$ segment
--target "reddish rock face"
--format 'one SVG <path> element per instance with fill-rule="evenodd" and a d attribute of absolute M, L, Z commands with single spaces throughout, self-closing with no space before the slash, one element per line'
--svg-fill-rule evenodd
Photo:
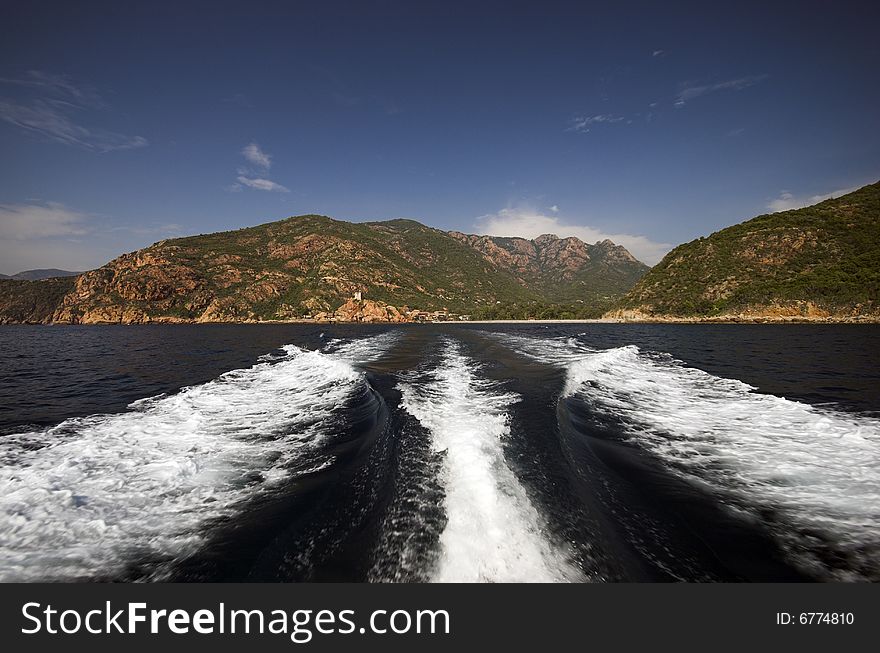
<path fill-rule="evenodd" d="M 371 300 L 360 300 L 350 299 L 336 310 L 332 316 L 338 321 L 353 322 L 403 322 L 407 321 L 405 317 L 396 307 Z M 329 319 L 326 313 L 324 318 Z"/>
<path fill-rule="evenodd" d="M 157 313 L 170 306 L 177 297 L 190 297 L 205 285 L 205 280 L 190 267 L 176 261 L 160 252 L 144 250 L 119 257 L 100 269 L 87 272 L 79 277 L 73 290 L 65 296 L 53 315 L 53 321 L 71 323 L 144 323 L 152 320 L 151 313 Z"/>
<path fill-rule="evenodd" d="M 570 282 L 580 273 L 596 265 L 611 266 L 631 266 L 647 269 L 623 247 L 606 240 L 590 245 L 575 237 L 560 238 L 552 234 L 544 234 L 532 240 L 515 237 L 505 237 L 469 235 L 458 232 L 450 232 L 451 236 L 480 252 L 486 260 L 498 267 L 512 272 L 522 284 Z"/>

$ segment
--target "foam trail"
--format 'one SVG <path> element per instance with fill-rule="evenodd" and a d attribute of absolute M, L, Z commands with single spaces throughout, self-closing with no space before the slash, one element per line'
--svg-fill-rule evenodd
<path fill-rule="evenodd" d="M 483 332 L 488 336 L 493 338 L 520 353 L 538 362 L 565 368 L 586 356 L 596 353 L 596 349 L 586 347 L 573 337 L 561 338 L 543 338 L 527 337 L 511 334 L 505 334 L 494 332 Z"/>
<path fill-rule="evenodd" d="M 306 473 L 331 462 L 319 454 L 320 443 L 332 434 L 336 411 L 364 380 L 348 363 L 288 345 L 283 354 L 246 369 L 231 371 L 208 383 L 183 389 L 175 395 L 137 401 L 125 413 L 70 419 L 48 430 L 12 435 L 0 439 L 0 581 L 61 580 L 119 576 L 133 563 L 149 559 L 169 561 L 197 550 L 211 521 L 234 514 L 239 502 L 294 474 Z M 162 565 L 158 565 L 147 577 L 162 579 Z"/>
<path fill-rule="evenodd" d="M 442 476 L 445 492 L 446 527 L 440 536 L 441 552 L 433 580 L 444 582 L 547 582 L 579 579 L 580 575 L 547 539 L 542 518 L 529 500 L 523 487 L 505 462 L 502 440 L 509 434 L 507 407 L 519 400 L 516 394 L 500 392 L 492 383 L 477 378 L 470 362 L 455 343 L 447 341 L 442 361 L 426 382 L 401 382 L 402 406 L 431 433 L 435 450 L 445 452 Z"/>
<path fill-rule="evenodd" d="M 581 397 L 597 413 L 622 423 L 626 439 L 654 453 L 679 475 L 716 494 L 729 507 L 770 523 L 771 530 L 795 562 L 817 576 L 839 580 L 880 580 L 880 419 L 826 410 L 776 396 L 756 393 L 754 388 L 737 380 L 716 377 L 665 355 L 646 354 L 634 346 L 596 351 L 571 341 L 545 340 L 520 349 L 525 353 L 568 368 L 565 395 Z"/>
<path fill-rule="evenodd" d="M 357 364 L 363 365 L 380 359 L 398 342 L 400 334 L 395 331 L 390 331 L 376 335 L 348 340 L 334 339 L 329 341 L 324 350 L 336 357 Z"/>

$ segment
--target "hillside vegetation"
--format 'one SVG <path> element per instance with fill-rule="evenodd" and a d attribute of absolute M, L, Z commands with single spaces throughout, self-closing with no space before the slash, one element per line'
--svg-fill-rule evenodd
<path fill-rule="evenodd" d="M 751 316 L 782 317 L 827 317 L 854 318 L 880 315 L 880 186 L 878 182 L 836 199 L 827 200 L 810 207 L 763 215 L 677 247 L 639 281 L 607 316 L 619 318 Z"/>
<path fill-rule="evenodd" d="M 7 323 L 43 323 L 51 321 L 53 315 L 58 307 L 65 297 L 75 286 L 75 279 L 70 277 L 34 281 L 20 280 L 0 280 L 0 324 Z"/>
<path fill-rule="evenodd" d="M 481 238 L 443 232 L 410 220 L 351 223 L 316 215 L 304 215 L 240 230 L 166 240 L 116 259 L 75 279 L 66 293 L 48 282 L 32 282 L 25 293 L 35 300 L 45 290 L 33 312 L 21 312 L 20 286 L 5 286 L 0 303 L 0 322 L 133 323 L 156 321 L 255 321 L 295 319 L 333 312 L 359 291 L 369 301 L 401 307 L 474 314 L 491 307 L 512 307 L 533 312 L 550 302 L 565 302 L 598 315 L 629 288 L 647 268 L 611 242 L 588 246 L 580 241 L 546 236 L 534 241 L 519 239 L 535 258 L 541 252 L 539 264 L 519 271 L 468 240 Z"/>

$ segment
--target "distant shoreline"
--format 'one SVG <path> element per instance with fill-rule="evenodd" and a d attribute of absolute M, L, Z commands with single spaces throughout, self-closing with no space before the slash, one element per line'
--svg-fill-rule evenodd
<path fill-rule="evenodd" d="M 617 325 L 664 324 L 703 324 L 726 325 L 796 324 L 830 325 L 835 324 L 880 324 L 880 316 L 806 318 L 793 317 L 691 318 L 622 319 L 610 318 L 580 319 L 488 320 L 457 320 L 414 322 L 372 321 L 368 322 L 358 321 L 273 320 L 259 321 L 211 321 L 157 320 L 146 322 L 98 322 L 80 323 L 58 322 L 43 323 L 25 322 L 12 322 L 0 323 L 0 327 L 5 326 L 123 326 L 178 325 L 182 326 L 205 325 L 274 325 L 297 324 L 320 325 L 439 325 L 496 324 L 613 324 Z"/>
<path fill-rule="evenodd" d="M 802 319 L 786 318 L 721 319 L 713 318 L 663 318 L 638 320 L 600 319 L 569 319 L 547 320 L 472 320 L 464 323 L 490 324 L 495 323 L 521 324 L 544 323 L 615 324 L 773 324 L 880 324 L 880 317 L 873 318 L 832 318 L 814 319 L 806 318 Z M 459 323 L 463 322 L 437 322 L 444 324 Z"/>

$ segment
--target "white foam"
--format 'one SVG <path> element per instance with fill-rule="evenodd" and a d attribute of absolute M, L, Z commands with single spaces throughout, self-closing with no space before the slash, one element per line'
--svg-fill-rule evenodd
<path fill-rule="evenodd" d="M 709 488 L 733 509 L 766 516 L 771 510 L 775 533 L 794 560 L 812 572 L 838 580 L 880 579 L 880 420 L 822 409 L 771 395 L 756 393 L 752 387 L 737 380 L 716 377 L 666 356 L 654 356 L 640 352 L 636 346 L 590 352 L 579 346 L 576 362 L 568 362 L 567 395 L 577 394 L 588 400 L 592 409 L 623 420 L 625 432 L 632 442 L 655 453 L 680 475 Z M 828 544 L 827 539 L 838 555 L 836 562 L 821 554 Z M 574 352 L 570 344 L 555 343 L 556 348 Z M 556 358 L 565 362 L 568 353 Z"/>
<path fill-rule="evenodd" d="M 401 382 L 402 406 L 432 434 L 434 450 L 446 452 L 442 480 L 445 487 L 445 506 L 448 522 L 440 537 L 441 553 L 434 580 L 442 582 L 541 582 L 575 580 L 580 574 L 568 562 L 562 552 L 549 542 L 543 521 L 516 477 L 504 461 L 503 440 L 509 433 L 507 408 L 519 399 L 517 395 L 501 391 L 490 382 L 477 378 L 471 363 L 454 343 L 447 341 L 441 365 L 431 371 L 429 382 Z"/>
<path fill-rule="evenodd" d="M 548 338 L 526 337 L 513 334 L 508 334 L 493 332 L 485 332 L 488 336 L 492 337 L 521 354 L 541 363 L 563 367 L 575 362 L 587 355 L 594 353 L 598 350 L 583 345 L 575 337 L 559 338 Z"/>
<path fill-rule="evenodd" d="M 238 503 L 293 473 L 305 473 L 328 463 L 315 450 L 330 432 L 326 427 L 337 409 L 364 379 L 348 363 L 288 345 L 284 357 L 274 357 L 247 369 L 231 371 L 208 383 L 183 389 L 175 395 L 137 401 L 125 413 L 70 419 L 49 430 L 6 436 L 0 440 L 0 581 L 65 580 L 118 574 L 130 563 L 154 557 L 174 559 L 197 549 L 203 542 L 209 521 L 234 514 Z M 159 566 L 153 578 L 162 578 Z"/>
<path fill-rule="evenodd" d="M 357 365 L 363 365 L 381 359 L 398 341 L 400 333 L 396 331 L 388 331 L 377 335 L 350 339 L 333 339 L 328 342 L 325 348 L 326 353 L 331 353 L 334 357 L 342 359 Z"/>

